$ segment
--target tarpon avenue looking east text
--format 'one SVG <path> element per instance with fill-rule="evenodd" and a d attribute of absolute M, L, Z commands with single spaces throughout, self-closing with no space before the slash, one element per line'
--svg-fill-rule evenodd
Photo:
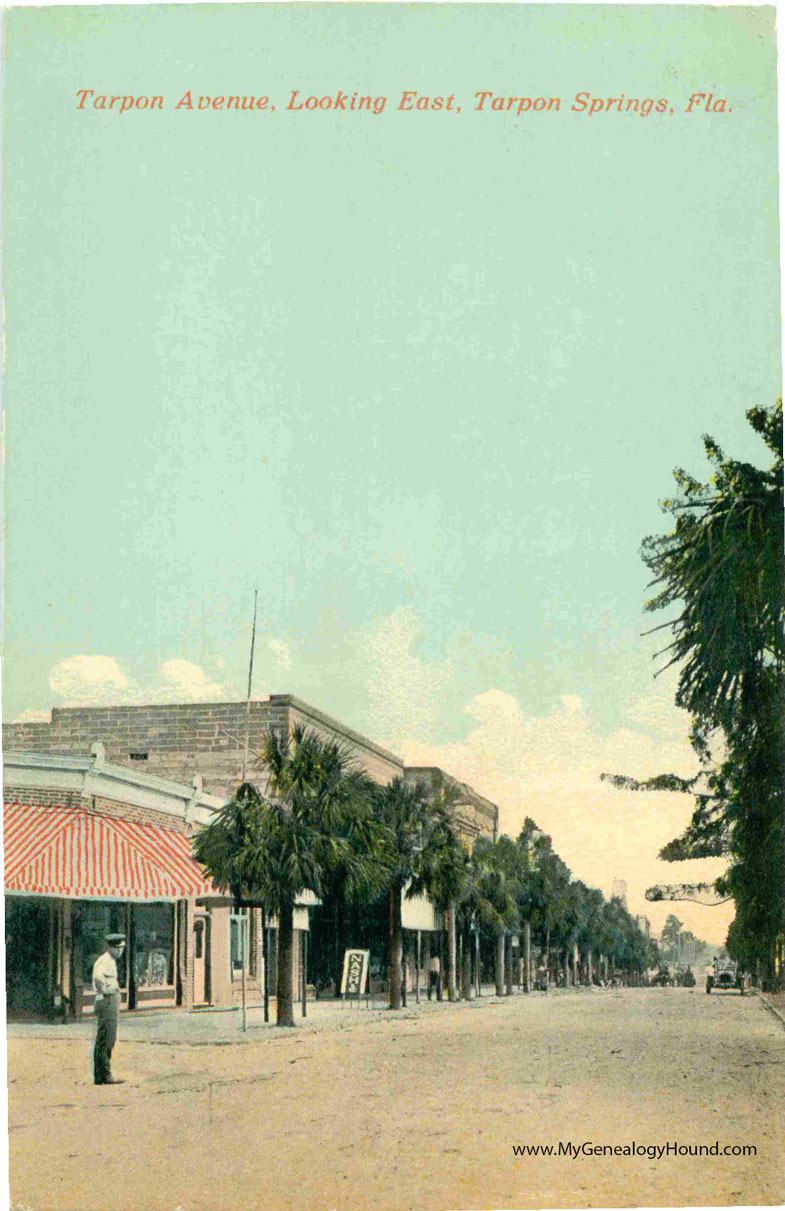
<path fill-rule="evenodd" d="M 491 90 L 477 90 L 466 107 L 467 112 L 510 115 L 516 117 L 567 112 L 592 117 L 602 115 L 672 116 L 677 113 L 731 114 L 732 109 L 728 100 L 709 91 L 693 92 L 680 103 L 664 98 L 629 96 L 623 92 L 601 95 L 583 89 L 567 100 L 557 95 L 536 96 L 498 93 Z M 163 94 L 105 93 L 88 87 L 76 91 L 76 109 L 110 111 L 116 114 L 162 111 L 166 109 L 189 112 L 260 112 L 272 114 L 279 108 L 270 94 L 200 94 L 189 89 L 175 102 L 166 102 Z M 392 112 L 461 114 L 464 108 L 454 93 L 429 94 L 414 90 L 404 90 L 390 103 L 390 97 L 340 89 L 320 95 L 296 88 L 289 90 L 288 100 L 281 111 L 307 115 L 329 112 L 380 115 L 389 107 Z"/>

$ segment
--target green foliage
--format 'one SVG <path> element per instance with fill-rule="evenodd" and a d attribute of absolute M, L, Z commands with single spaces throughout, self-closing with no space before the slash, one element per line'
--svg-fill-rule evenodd
<path fill-rule="evenodd" d="M 423 856 L 431 840 L 435 822 L 427 792 L 423 784 L 406 782 L 397 776 L 387 785 L 376 790 L 374 808 L 375 816 L 384 829 L 380 856 L 391 882 L 398 882 L 402 886 L 420 874 L 424 861 Z"/>
<path fill-rule="evenodd" d="M 696 794 L 696 807 L 686 832 L 663 847 L 659 857 L 668 861 L 726 855 L 731 867 L 716 888 L 735 899 L 737 922 L 729 940 L 751 968 L 759 968 L 766 983 L 773 983 L 776 948 L 785 928 L 785 790 L 782 736 L 785 699 L 785 551 L 783 538 L 782 400 L 770 409 L 752 408 L 746 417 L 774 457 L 767 470 L 727 457 L 712 438 L 704 438 L 705 451 L 715 471 L 705 486 L 681 470 L 674 473 L 682 495 L 663 504 L 676 520 L 670 534 L 646 539 L 641 550 L 657 591 L 645 608 L 655 610 L 677 606 L 678 613 L 665 624 L 673 638 L 664 650 L 680 672 L 675 702 L 692 716 L 691 740 L 703 767 L 696 779 L 685 780 L 669 774 L 643 782 L 615 775 L 608 778 L 614 785 L 631 790 L 673 790 Z"/>
<path fill-rule="evenodd" d="M 712 438 L 703 438 L 706 452 L 715 469 L 709 484 L 704 486 L 678 470 L 675 475 L 683 496 L 663 504 L 675 517 L 675 526 L 670 535 L 646 538 L 641 551 L 659 589 L 645 607 L 652 612 L 678 603 L 681 611 L 668 623 L 673 639 L 666 649 L 672 663 L 680 663 L 680 674 L 676 702 L 696 718 L 718 728 L 734 722 L 738 708 L 756 695 L 759 676 L 772 662 L 782 665 L 785 649 L 783 629 L 783 578 L 785 555 L 782 539 L 783 496 L 782 404 L 767 412 L 759 407 L 748 412 L 748 418 L 776 458 L 768 471 L 725 457 Z"/>
<path fill-rule="evenodd" d="M 237 904 L 259 902 L 278 915 L 282 944 L 278 973 L 278 1023 L 293 1025 L 290 951 L 294 905 L 304 890 L 324 897 L 340 885 L 344 892 L 366 893 L 381 883 L 386 874 L 380 854 L 387 839 L 370 815 L 372 788 L 345 748 L 299 726 L 286 736 L 272 730 L 266 736 L 261 756 L 269 775 L 269 797 L 263 797 L 254 785 L 243 783 L 233 798 L 195 838 L 194 854 L 218 885 L 229 889 Z"/>

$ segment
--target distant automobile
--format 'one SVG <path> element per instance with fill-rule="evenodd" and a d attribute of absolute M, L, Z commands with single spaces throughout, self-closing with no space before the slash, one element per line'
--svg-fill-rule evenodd
<path fill-rule="evenodd" d="M 651 981 L 652 986 L 657 986 L 662 987 L 671 986 L 673 982 L 671 975 L 667 969 L 663 968 L 657 972 Z"/>
<path fill-rule="evenodd" d="M 710 994 L 714 991 L 720 991 L 724 992 L 737 991 L 742 995 L 749 989 L 749 978 L 743 974 L 737 963 L 727 958 L 715 957 L 712 968 L 707 971 L 706 984 L 706 993 Z"/>

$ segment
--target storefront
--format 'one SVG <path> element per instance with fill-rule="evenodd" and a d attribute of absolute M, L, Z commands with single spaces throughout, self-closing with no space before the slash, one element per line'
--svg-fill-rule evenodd
<path fill-rule="evenodd" d="M 189 933 L 194 930 L 196 897 L 217 894 L 190 853 L 191 837 L 186 833 L 108 816 L 76 807 L 6 804 L 4 813 L 6 852 L 6 926 L 8 1014 L 15 1017 L 57 1015 L 79 1017 L 93 1007 L 92 966 L 103 949 L 106 932 L 124 932 L 129 943 L 119 966 L 122 1010 L 173 1006 L 190 1002 L 193 974 Z"/>
<path fill-rule="evenodd" d="M 261 1003 L 265 987 L 264 945 L 267 949 L 268 991 L 275 993 L 277 921 L 256 907 L 236 912 L 224 889 L 216 889 L 192 855 L 193 838 L 222 805 L 222 800 L 203 791 L 198 774 L 190 786 L 107 761 L 103 746 L 96 741 L 89 756 L 15 751 L 5 754 L 5 796 L 4 815 L 8 1017 L 78 1018 L 93 1011 L 92 968 L 108 932 L 124 932 L 128 943 L 119 970 L 122 1009 L 230 1008 L 241 1003 L 244 965 L 249 1003 Z M 304 891 L 296 908 L 293 966 L 294 988 L 307 981 L 309 908 L 318 902 L 312 894 Z"/>

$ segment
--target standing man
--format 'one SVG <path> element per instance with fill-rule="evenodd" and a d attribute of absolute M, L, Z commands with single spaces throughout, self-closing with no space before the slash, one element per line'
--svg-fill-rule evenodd
<path fill-rule="evenodd" d="M 110 933 L 105 936 L 106 948 L 96 961 L 93 968 L 92 983 L 95 994 L 94 1012 L 96 1019 L 96 1032 L 94 1048 L 94 1081 L 96 1085 L 125 1083 L 111 1075 L 111 1056 L 117 1033 L 119 1005 L 119 988 L 117 968 L 117 961 L 123 954 L 126 942 L 125 935 L 121 933 Z"/>
<path fill-rule="evenodd" d="M 432 993 L 436 994 L 438 1000 L 441 1000 L 440 991 L 440 960 L 438 955 L 431 955 L 428 961 L 428 975 L 429 979 L 428 988 L 428 1000 L 432 999 Z"/>

